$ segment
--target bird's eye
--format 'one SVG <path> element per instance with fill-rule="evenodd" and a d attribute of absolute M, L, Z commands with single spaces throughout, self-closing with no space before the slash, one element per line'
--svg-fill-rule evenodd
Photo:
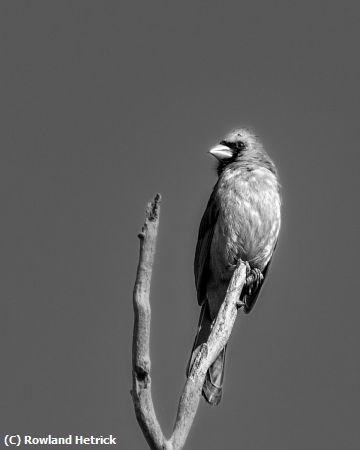
<path fill-rule="evenodd" d="M 245 148 L 245 144 L 241 141 L 240 140 L 237 144 L 238 149 L 241 150 Z"/>

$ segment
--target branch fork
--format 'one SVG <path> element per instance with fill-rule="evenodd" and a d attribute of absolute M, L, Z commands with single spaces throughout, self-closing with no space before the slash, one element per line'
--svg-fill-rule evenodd
<path fill-rule="evenodd" d="M 194 361 L 180 398 L 173 432 L 170 438 L 165 438 L 157 419 L 152 400 L 151 388 L 150 331 L 151 315 L 150 300 L 150 291 L 152 270 L 154 259 L 159 221 L 161 196 L 157 194 L 152 202 L 148 204 L 146 211 L 145 222 L 141 231 L 138 236 L 140 240 L 140 252 L 136 278 L 133 295 L 134 321 L 132 357 L 132 376 L 133 384 L 131 392 L 137 419 L 150 448 L 154 450 L 181 450 L 184 445 L 196 414 L 206 373 L 211 364 L 228 341 L 237 315 L 240 295 L 246 280 L 246 264 L 240 261 L 236 268 L 230 281 L 225 299 L 221 306 L 207 343 L 202 345 Z"/>

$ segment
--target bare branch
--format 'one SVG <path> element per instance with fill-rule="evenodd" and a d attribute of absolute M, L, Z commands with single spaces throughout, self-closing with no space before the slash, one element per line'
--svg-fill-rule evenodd
<path fill-rule="evenodd" d="M 179 450 L 183 448 L 197 410 L 206 373 L 211 364 L 228 341 L 237 315 L 238 303 L 242 289 L 246 280 L 246 265 L 241 261 L 235 271 L 229 285 L 225 299 L 220 309 L 207 343 L 202 345 L 195 359 L 179 402 L 177 415 L 171 439 L 166 439 L 157 420 L 151 396 L 150 359 L 150 332 L 151 312 L 149 299 L 150 295 L 151 277 L 155 251 L 160 209 L 161 196 L 157 194 L 154 199 L 147 207 L 145 221 L 142 231 L 139 235 L 140 243 L 140 254 L 133 296 L 134 316 L 133 349 L 133 385 L 132 394 L 137 420 L 151 449 L 158 450 Z"/>

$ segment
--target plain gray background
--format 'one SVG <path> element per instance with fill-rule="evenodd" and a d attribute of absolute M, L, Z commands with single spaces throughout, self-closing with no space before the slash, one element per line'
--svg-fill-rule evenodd
<path fill-rule="evenodd" d="M 171 430 L 199 315 L 193 279 L 193 258 L 199 222 L 216 177 L 214 160 L 205 152 L 235 125 L 251 125 L 258 132 L 279 169 L 283 188 L 283 222 L 280 240 L 267 284 L 252 315 L 239 317 L 229 346 L 224 397 L 220 407 L 211 409 L 202 400 L 186 449 L 359 449 L 359 263 L 359 55 L 359 2 L 275 1 L 170 2 L 48 1 L 3 1 L 0 5 L 0 99 L 1 269 L 0 352 L 1 358 L 0 433 L 41 434 L 114 434 L 121 449 L 147 449 L 135 417 L 129 392 L 131 385 L 132 291 L 138 256 L 137 232 L 141 229 L 146 202 L 159 190 L 163 196 L 160 230 L 152 290 L 152 361 L 153 395 L 159 419 L 167 435 Z"/>

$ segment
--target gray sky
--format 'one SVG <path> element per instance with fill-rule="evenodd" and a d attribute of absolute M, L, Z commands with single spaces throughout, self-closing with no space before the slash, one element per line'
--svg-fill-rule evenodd
<path fill-rule="evenodd" d="M 359 237 L 359 77 L 359 8 L 356 2 L 223 1 L 213 5 L 208 2 L 129 2 L 67 1 L 1 2 L 0 7 L 0 109 L 1 281 L 0 348 L 1 360 L 0 433 L 67 434 L 115 434 L 120 448 L 129 450 L 147 448 L 136 421 L 129 392 L 131 387 L 132 291 L 138 255 L 137 233 L 141 227 L 146 203 L 158 190 L 163 196 L 160 230 L 152 290 L 152 364 L 153 394 L 158 417 L 167 435 L 171 430 L 199 315 L 193 279 L 193 258 L 199 222 L 216 177 L 214 161 L 205 152 L 235 125 L 250 125 L 258 132 L 279 169 L 283 188 L 283 227 L 269 279 L 252 314 L 238 317 L 229 348 L 223 401 L 217 409 L 201 403 L 186 449 L 245 448 L 249 450 L 358 449 L 359 371 Z"/>

